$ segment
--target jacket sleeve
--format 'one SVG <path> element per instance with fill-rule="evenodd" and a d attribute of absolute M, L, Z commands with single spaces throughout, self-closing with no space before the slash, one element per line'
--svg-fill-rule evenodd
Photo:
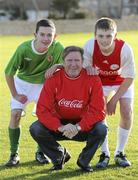
<path fill-rule="evenodd" d="M 99 77 L 97 76 L 95 76 L 90 83 L 91 90 L 89 102 L 88 107 L 87 113 L 83 114 L 81 121 L 80 120 L 79 124 L 81 127 L 81 131 L 88 131 L 92 128 L 94 124 L 100 121 L 104 120 L 105 116 L 105 102 L 103 92 L 101 81 Z"/>
<path fill-rule="evenodd" d="M 54 113 L 55 95 L 55 88 L 54 81 L 51 81 L 55 79 L 52 78 L 52 80 L 51 78 L 47 80 L 46 81 L 41 92 L 37 105 L 36 113 L 39 120 L 44 126 L 51 130 L 56 131 L 59 129 L 57 128 L 61 126 L 60 120 L 56 117 L 56 115 Z"/>

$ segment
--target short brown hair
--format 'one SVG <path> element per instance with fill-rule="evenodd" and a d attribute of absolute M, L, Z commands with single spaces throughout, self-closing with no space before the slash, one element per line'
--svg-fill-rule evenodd
<path fill-rule="evenodd" d="M 69 46 L 65 48 L 63 52 L 63 61 L 67 55 L 71 52 L 79 52 L 81 55 L 83 61 L 83 52 L 84 52 L 82 48 L 77 46 Z"/>
<path fill-rule="evenodd" d="M 52 21 L 48 19 L 43 19 L 39 21 L 38 21 L 36 25 L 36 34 L 38 31 L 40 26 L 46 27 L 50 27 L 56 31 L 55 25 L 54 25 L 53 21 Z"/>
<path fill-rule="evenodd" d="M 107 31 L 108 30 L 112 30 L 116 32 L 117 31 L 117 27 L 116 22 L 112 19 L 107 17 L 103 17 L 101 18 L 96 21 L 95 28 L 95 34 L 97 31 L 97 29 L 102 29 Z"/>

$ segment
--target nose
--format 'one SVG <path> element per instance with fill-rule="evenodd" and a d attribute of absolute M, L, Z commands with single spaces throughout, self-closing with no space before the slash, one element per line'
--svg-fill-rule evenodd
<path fill-rule="evenodd" d="M 102 40 L 104 42 L 108 41 L 107 40 L 106 36 L 104 36 Z"/>
<path fill-rule="evenodd" d="M 49 40 L 49 37 L 46 35 L 44 38 L 45 41 Z"/>
<path fill-rule="evenodd" d="M 75 60 L 72 60 L 71 63 L 72 68 L 74 66 L 76 66 L 76 64 Z"/>

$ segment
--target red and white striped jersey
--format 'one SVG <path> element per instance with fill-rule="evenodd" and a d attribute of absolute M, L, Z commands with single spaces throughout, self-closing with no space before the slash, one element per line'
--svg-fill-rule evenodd
<path fill-rule="evenodd" d="M 94 50 L 92 58 L 93 59 L 93 63 L 92 66 L 97 67 L 100 69 L 99 74 L 100 77 L 103 85 L 118 85 L 122 83 L 124 79 L 125 78 L 122 78 L 119 71 L 120 69 L 121 64 L 121 60 L 120 56 L 122 47 L 123 47 L 124 43 L 122 40 L 115 40 L 115 48 L 113 52 L 108 56 L 103 55 L 100 50 L 100 49 L 96 40 L 95 41 L 94 46 Z"/>
<path fill-rule="evenodd" d="M 107 85 L 109 86 L 116 85 L 120 85 L 122 82 L 124 78 L 134 78 L 135 76 L 134 58 L 132 49 L 130 47 L 128 44 L 121 40 L 116 39 L 115 42 L 115 48 L 113 52 L 108 56 L 103 55 L 100 50 L 97 42 L 95 39 L 91 39 L 85 44 L 84 49 L 84 67 L 91 65 L 95 67 L 96 65 L 100 70 L 100 74 L 99 74 L 103 85 Z"/>

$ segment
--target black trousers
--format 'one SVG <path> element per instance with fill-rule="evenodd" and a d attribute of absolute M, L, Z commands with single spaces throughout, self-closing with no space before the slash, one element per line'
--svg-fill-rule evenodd
<path fill-rule="evenodd" d="M 61 132 L 56 132 L 52 131 L 47 128 L 41 123 L 39 121 L 35 121 L 30 127 L 30 133 L 33 138 L 39 145 L 44 153 L 50 158 L 54 165 L 55 164 L 56 164 L 63 156 L 65 149 L 65 148 L 60 145 L 57 141 L 66 140 L 71 140 L 78 141 L 83 142 L 81 141 L 86 141 L 86 145 L 82 150 L 82 151 L 79 156 L 79 158 L 83 159 L 84 162 L 82 163 L 85 164 L 87 166 L 90 162 L 98 148 L 99 147 L 101 146 L 104 141 L 105 138 L 107 133 L 107 129 L 106 125 L 102 122 L 100 122 L 96 123 L 92 129 L 90 131 L 86 132 L 80 132 L 75 136 L 71 139 L 67 138 L 68 137 L 63 136 Z"/>

